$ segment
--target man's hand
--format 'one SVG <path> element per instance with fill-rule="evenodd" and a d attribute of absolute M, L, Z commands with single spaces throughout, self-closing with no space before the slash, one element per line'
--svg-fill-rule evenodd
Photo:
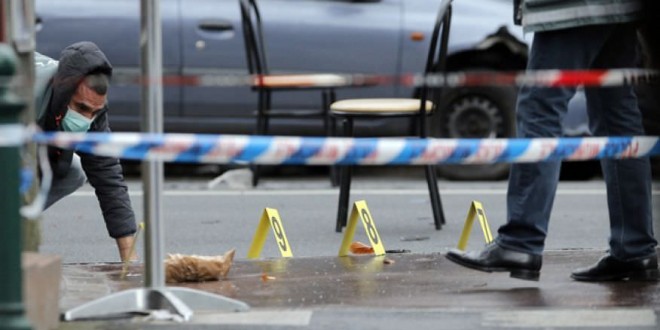
<path fill-rule="evenodd" d="M 134 236 L 124 236 L 126 237 L 117 238 L 116 240 L 122 262 L 129 261 L 137 261 L 138 259 L 134 246 Z"/>

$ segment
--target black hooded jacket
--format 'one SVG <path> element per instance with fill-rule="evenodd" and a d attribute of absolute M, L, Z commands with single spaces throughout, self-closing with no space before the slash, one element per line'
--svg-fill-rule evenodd
<path fill-rule="evenodd" d="M 50 95 L 47 107 L 38 120 L 39 126 L 45 131 L 62 131 L 61 121 L 65 114 L 69 103 L 78 86 L 88 74 L 101 73 L 111 76 L 112 72 L 112 66 L 104 54 L 93 42 L 80 42 L 69 46 L 62 51 L 57 71 L 49 83 L 52 92 L 48 91 L 46 95 Z M 124 181 L 122 168 L 117 158 L 102 157 L 84 153 L 79 153 L 84 171 L 90 184 L 94 187 L 103 215 L 109 235 L 114 238 L 123 237 L 135 233 L 136 229 L 135 216 L 131 206 L 127 187 Z M 49 146 L 49 160 L 55 177 L 61 177 L 67 174 L 70 167 L 74 151 Z M 110 132 L 108 120 L 108 105 L 104 109 L 100 110 L 88 131 L 92 132 Z"/>

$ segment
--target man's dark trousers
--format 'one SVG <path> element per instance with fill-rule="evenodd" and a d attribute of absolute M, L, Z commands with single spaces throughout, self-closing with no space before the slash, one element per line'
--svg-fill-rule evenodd
<path fill-rule="evenodd" d="M 621 160 L 605 160 L 601 161 L 607 189 L 607 196 L 610 218 L 610 254 L 621 261 L 651 256 L 657 243 L 654 239 L 651 212 L 651 172 L 648 158 Z M 613 24 L 581 27 L 535 33 L 527 68 L 532 70 L 551 69 L 607 69 L 636 67 L 636 32 L 634 24 Z M 561 162 L 556 161 L 548 162 L 512 165 L 507 196 L 508 222 L 499 229 L 498 244 L 508 249 L 535 254 L 542 253 L 559 176 Z M 636 98 L 631 87 L 585 88 L 590 130 L 594 136 L 621 136 L 644 135 Z M 561 122 L 567 111 L 567 104 L 577 89 L 573 87 L 550 88 L 536 87 L 524 87 L 520 90 L 517 107 L 518 136 L 523 138 L 558 137 L 562 135 Z M 575 230 L 589 230 L 576 222 Z"/>

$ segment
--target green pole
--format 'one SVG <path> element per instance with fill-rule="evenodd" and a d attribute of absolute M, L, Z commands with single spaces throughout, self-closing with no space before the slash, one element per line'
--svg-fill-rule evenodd
<path fill-rule="evenodd" d="M 22 300 L 22 274 L 21 261 L 22 241 L 21 218 L 19 212 L 20 205 L 19 190 L 19 179 L 20 161 L 19 146 L 0 147 L 0 300 L 0 330 L 11 329 L 32 329 L 25 315 L 25 310 Z M 19 126 L 19 117 L 24 106 L 9 90 L 7 84 L 8 78 L 14 75 L 17 60 L 12 48 L 6 44 L 0 44 L 0 133 L 7 132 L 9 128 Z"/>

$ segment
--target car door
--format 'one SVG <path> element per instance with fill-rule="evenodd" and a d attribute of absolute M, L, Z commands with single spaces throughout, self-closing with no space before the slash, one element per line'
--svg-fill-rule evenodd
<path fill-rule="evenodd" d="M 258 2 L 262 17 L 267 57 L 271 73 L 312 73 L 316 72 L 398 74 L 400 49 L 401 9 L 401 0 L 263 0 Z M 209 73 L 222 74 L 247 74 L 247 69 L 238 0 L 186 0 L 186 5 L 182 6 L 183 32 L 183 61 L 185 74 Z M 187 118 L 206 117 L 203 125 L 212 131 L 226 133 L 248 133 L 254 130 L 257 95 L 246 86 L 231 88 L 184 86 L 183 91 L 183 112 Z M 275 108 L 302 108 L 319 107 L 321 103 L 320 92 L 288 92 L 274 94 L 273 101 Z M 271 125 L 273 133 L 293 133 L 318 132 L 322 122 L 302 123 L 300 118 L 292 122 L 274 120 Z M 338 91 L 338 97 L 394 96 L 396 86 L 369 88 L 345 88 Z"/>
<path fill-rule="evenodd" d="M 37 24 L 37 51 L 56 59 L 64 47 L 79 41 L 91 41 L 97 44 L 112 64 L 116 75 L 124 73 L 140 75 L 140 60 L 140 1 L 136 0 L 36 0 L 35 5 Z M 113 130 L 139 130 L 140 114 L 140 85 L 119 86 L 113 85 L 109 91 L 110 119 Z M 180 74 L 181 62 L 181 45 L 179 19 L 179 0 L 160 0 L 163 29 L 163 62 L 165 74 Z M 180 116 L 181 93 L 180 86 L 166 86 L 164 93 L 164 114 L 166 118 L 166 128 Z"/>

